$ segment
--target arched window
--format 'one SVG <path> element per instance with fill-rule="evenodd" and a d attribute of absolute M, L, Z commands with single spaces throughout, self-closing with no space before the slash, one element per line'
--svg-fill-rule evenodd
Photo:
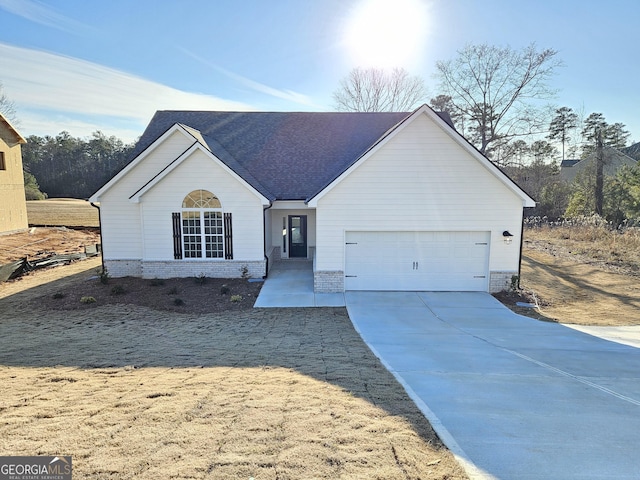
<path fill-rule="evenodd" d="M 225 258 L 224 247 L 225 243 L 223 213 L 220 200 L 208 190 L 194 190 L 183 199 L 181 216 L 182 222 L 182 241 L 184 258 Z"/>
<path fill-rule="evenodd" d="M 201 190 L 195 190 L 189 193 L 184 199 L 182 205 L 182 209 L 189 208 L 219 209 L 221 209 L 221 203 L 217 197 L 209 191 L 199 189 Z"/>

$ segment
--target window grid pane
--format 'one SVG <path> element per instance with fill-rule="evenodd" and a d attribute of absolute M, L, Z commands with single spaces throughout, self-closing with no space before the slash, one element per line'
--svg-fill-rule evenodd
<path fill-rule="evenodd" d="M 224 258 L 224 238 L 223 217 L 222 212 L 216 211 L 182 211 L 183 239 L 183 249 L 185 258 Z"/>
<path fill-rule="evenodd" d="M 223 239 L 223 222 L 222 213 L 220 212 L 204 211 L 205 244 L 206 258 L 223 258 L 224 254 Z"/>

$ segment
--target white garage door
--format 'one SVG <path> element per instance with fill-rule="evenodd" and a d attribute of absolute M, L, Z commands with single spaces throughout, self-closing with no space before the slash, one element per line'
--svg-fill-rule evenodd
<path fill-rule="evenodd" d="M 346 232 L 345 290 L 399 290 L 422 291 L 487 291 L 490 232 Z"/>

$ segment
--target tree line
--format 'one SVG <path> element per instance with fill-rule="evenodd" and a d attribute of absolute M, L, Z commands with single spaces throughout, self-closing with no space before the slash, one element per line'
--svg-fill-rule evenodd
<path fill-rule="evenodd" d="M 22 145 L 22 155 L 24 174 L 25 194 L 27 200 L 40 200 L 49 197 L 87 198 L 94 193 L 114 175 L 127 164 L 133 144 L 126 144 L 115 136 L 106 136 L 100 131 L 95 131 L 90 138 L 86 139 L 71 136 L 66 130 L 55 136 L 28 136 L 26 144 Z M 3 86 L 0 81 L 0 112 L 14 125 L 19 126 L 19 117 L 15 104 L 4 92 Z"/>
<path fill-rule="evenodd" d="M 45 194 L 50 197 L 87 198 L 94 193 L 122 168 L 126 165 L 133 145 L 124 144 L 123 141 L 114 136 L 108 137 L 99 131 L 94 132 L 90 138 L 86 139 L 71 136 L 68 132 L 64 131 L 54 137 L 50 136 L 41 137 L 33 135 L 26 138 L 27 142 L 22 148 L 23 165 L 25 170 L 25 188 L 28 199 L 44 198 Z"/>

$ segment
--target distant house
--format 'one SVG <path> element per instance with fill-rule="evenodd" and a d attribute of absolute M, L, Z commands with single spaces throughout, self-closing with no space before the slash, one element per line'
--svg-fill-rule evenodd
<path fill-rule="evenodd" d="M 633 166 L 637 164 L 637 161 L 612 147 L 605 146 L 603 149 L 603 172 L 605 176 L 615 176 L 619 169 L 625 166 Z M 562 179 L 568 182 L 572 182 L 579 173 L 591 170 L 595 173 L 596 154 L 594 153 L 581 160 L 564 160 L 561 164 L 560 175 Z"/>
<path fill-rule="evenodd" d="M 523 207 L 534 207 L 535 201 L 468 142 L 444 118 L 425 105 L 410 113 L 349 113 L 158 111 L 136 145 L 131 162 L 89 199 L 100 204 L 104 262 L 111 276 L 180 277 L 204 275 L 212 277 L 266 276 L 274 261 L 285 259 L 306 259 L 313 262 L 315 292 L 341 292 L 347 290 L 443 290 L 498 291 L 506 288 L 519 270 Z"/>
<path fill-rule="evenodd" d="M 4 116 L 0 113 L 0 234 L 23 230 L 28 227 L 21 148 L 26 141 Z"/>
<path fill-rule="evenodd" d="M 640 142 L 635 143 L 630 146 L 622 149 L 621 150 L 624 154 L 629 156 L 633 158 L 638 161 L 640 161 Z"/>

